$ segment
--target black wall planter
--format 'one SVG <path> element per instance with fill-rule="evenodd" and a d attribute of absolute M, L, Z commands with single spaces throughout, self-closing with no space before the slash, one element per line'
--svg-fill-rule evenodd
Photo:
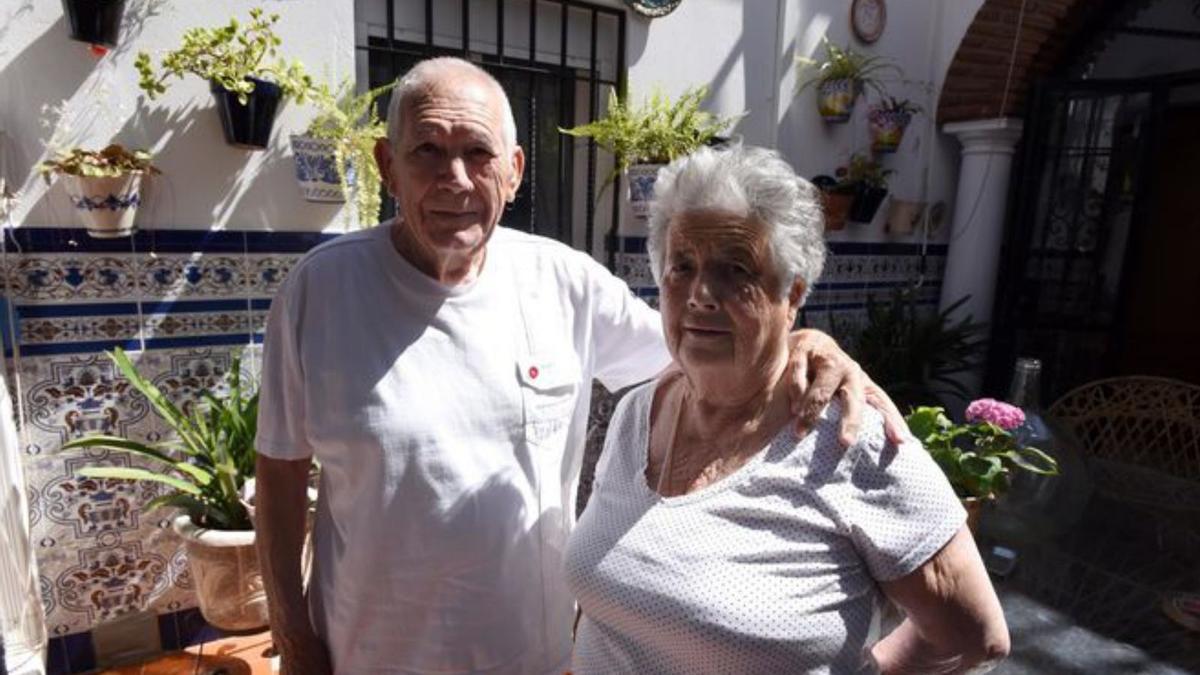
<path fill-rule="evenodd" d="M 849 220 L 861 223 L 867 223 L 871 222 L 888 193 L 887 188 L 869 187 L 861 184 L 856 189 L 855 198 L 849 214 Z"/>
<path fill-rule="evenodd" d="M 216 82 L 211 82 L 210 90 L 216 100 L 226 141 L 233 146 L 251 149 L 263 149 L 267 147 L 271 133 L 276 112 L 283 93 L 277 84 L 255 78 L 246 78 L 255 83 L 255 88 L 249 96 L 246 105 L 241 104 L 236 93 L 230 92 Z"/>
<path fill-rule="evenodd" d="M 64 11 L 69 27 L 71 39 L 108 47 L 117 47 L 121 21 L 126 0 L 62 0 Z"/>

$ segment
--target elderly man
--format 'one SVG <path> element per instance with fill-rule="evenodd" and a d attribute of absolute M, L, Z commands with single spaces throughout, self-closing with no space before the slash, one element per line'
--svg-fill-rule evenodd
<path fill-rule="evenodd" d="M 562 552 L 570 530 L 593 377 L 612 390 L 651 378 L 669 363 L 658 315 L 590 257 L 555 242 L 495 226 L 520 185 L 525 161 L 507 100 L 496 80 L 466 61 L 444 58 L 422 62 L 397 83 L 389 113 L 389 138 L 375 150 L 387 186 L 398 199 L 399 213 L 392 223 L 326 243 L 296 265 L 273 303 L 264 353 L 258 441 L 258 539 L 275 637 L 287 673 L 561 673 L 570 658 L 573 607 L 563 579 Z M 795 408 L 812 416 L 840 389 L 853 412 L 875 388 L 826 336 L 803 332 L 793 338 Z M 314 456 L 322 466 L 314 539 L 315 561 L 307 604 L 302 592 L 300 554 L 305 526 L 305 480 Z M 808 362 L 821 369 L 804 392 Z M 851 439 L 857 432 L 852 422 L 842 432 Z"/>

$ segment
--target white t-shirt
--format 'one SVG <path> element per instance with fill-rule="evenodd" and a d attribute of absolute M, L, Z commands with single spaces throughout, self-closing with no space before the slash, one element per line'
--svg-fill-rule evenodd
<path fill-rule="evenodd" d="M 422 274 L 394 250 L 386 226 L 341 237 L 315 249 L 293 269 L 272 305 L 265 347 L 257 446 L 262 455 L 282 459 L 318 458 L 322 466 L 310 604 L 315 628 L 328 644 L 337 673 L 558 673 L 569 660 L 573 605 L 562 577 L 562 553 L 571 527 L 593 375 L 611 389 L 651 378 L 669 362 L 657 313 L 632 295 L 627 286 L 586 255 L 547 239 L 499 228 L 489 243 L 486 264 L 473 284 L 449 288 Z"/>
<path fill-rule="evenodd" d="M 892 580 L 910 573 L 941 549 L 965 521 L 965 512 L 936 464 L 915 440 L 898 448 L 885 442 L 881 416 L 866 408 L 858 443 L 845 452 L 838 442 L 839 407 L 830 405 L 813 431 L 799 440 L 788 425 L 763 451 L 734 473 L 692 494 L 663 498 L 645 480 L 650 411 L 656 383 L 647 383 L 624 397 L 612 419 L 590 501 L 569 541 L 566 560 L 568 582 L 584 613 L 577 638 L 573 668 L 575 673 L 870 673 L 867 649 L 877 641 L 882 594 L 875 580 Z"/>

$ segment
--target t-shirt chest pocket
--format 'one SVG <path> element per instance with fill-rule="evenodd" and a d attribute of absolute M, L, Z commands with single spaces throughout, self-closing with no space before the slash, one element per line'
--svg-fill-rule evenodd
<path fill-rule="evenodd" d="M 536 353 L 519 358 L 517 366 L 528 439 L 535 444 L 552 440 L 568 427 L 575 409 L 580 387 L 581 370 L 575 353 L 566 351 L 540 350 Z"/>

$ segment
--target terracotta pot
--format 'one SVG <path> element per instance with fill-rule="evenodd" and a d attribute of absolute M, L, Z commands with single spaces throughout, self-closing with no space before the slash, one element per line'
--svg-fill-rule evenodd
<path fill-rule="evenodd" d="M 849 213 L 854 201 L 854 194 L 849 192 L 832 192 L 822 190 L 820 194 L 825 218 L 825 231 L 838 231 L 845 228 Z"/>
<path fill-rule="evenodd" d="M 912 118 L 912 114 L 906 111 L 888 110 L 873 108 L 868 115 L 869 130 L 872 143 L 872 151 L 876 153 L 892 153 L 896 151 L 902 141 L 905 130 Z"/>
<path fill-rule="evenodd" d="M 861 86 L 856 80 L 848 79 L 833 79 L 820 82 L 817 87 L 817 102 L 819 113 L 826 122 L 841 123 L 848 121 L 853 111 L 855 103 L 861 90 Z"/>
<path fill-rule="evenodd" d="M 926 203 L 922 201 L 905 200 L 892 196 L 889 201 L 889 206 L 887 215 L 886 228 L 889 233 L 905 235 L 912 234 L 915 230 L 923 215 Z"/>
<path fill-rule="evenodd" d="M 112 238 L 128 236 L 133 232 L 137 209 L 142 200 L 142 187 L 143 171 L 118 176 L 106 177 L 63 175 L 64 187 L 80 219 L 90 235 L 97 238 Z"/>
<path fill-rule="evenodd" d="M 972 534 L 977 536 L 979 532 L 979 524 L 981 515 L 985 504 L 990 498 L 967 497 L 959 499 L 967 513 L 967 525 Z"/>
<path fill-rule="evenodd" d="M 303 198 L 312 202 L 341 203 L 346 199 L 337 171 L 333 141 L 305 135 L 291 135 L 290 139 L 293 152 L 296 178 Z M 347 164 L 345 169 L 348 184 L 353 185 L 355 176 L 351 165 Z"/>
<path fill-rule="evenodd" d="M 174 529 L 184 540 L 201 613 L 209 624 L 226 631 L 246 631 L 264 628 L 268 623 L 267 600 L 255 547 L 255 534 L 254 530 L 232 531 L 212 530 L 195 525 L 188 515 L 180 515 L 174 522 Z"/>

